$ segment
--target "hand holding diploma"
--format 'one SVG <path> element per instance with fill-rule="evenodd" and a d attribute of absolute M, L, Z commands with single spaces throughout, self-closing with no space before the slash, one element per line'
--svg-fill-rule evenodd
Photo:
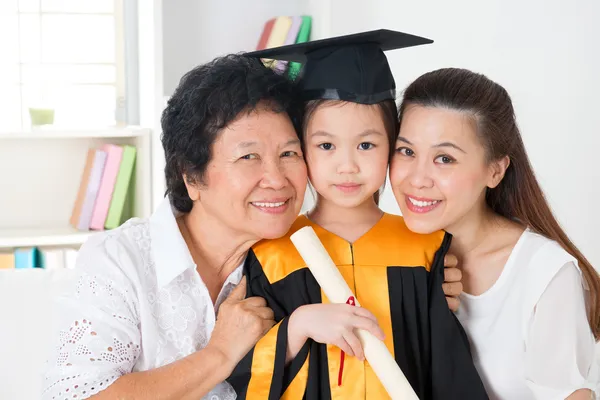
<path fill-rule="evenodd" d="M 349 299 L 354 299 L 354 295 L 350 289 L 336 266 L 333 262 L 312 228 L 307 226 L 291 235 L 291 240 L 304 260 L 331 303 L 347 303 Z M 391 398 L 395 400 L 419 400 L 406 378 L 383 342 L 365 330 L 358 330 L 357 335 L 363 347 L 365 357 Z M 359 306 L 356 300 L 354 305 Z"/>

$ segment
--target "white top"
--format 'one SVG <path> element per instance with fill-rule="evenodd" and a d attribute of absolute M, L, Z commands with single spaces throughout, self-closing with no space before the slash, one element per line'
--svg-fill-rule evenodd
<path fill-rule="evenodd" d="M 81 247 L 76 266 L 77 286 L 58 299 L 59 330 L 55 348 L 48 362 L 43 384 L 44 388 L 42 399 L 83 399 L 97 393 L 111 384 L 119 377 L 130 372 L 154 369 L 182 358 L 206 346 L 215 325 L 217 308 L 242 278 L 241 265 L 227 278 L 214 308 L 208 290 L 196 270 L 196 266 L 177 225 L 174 212 L 167 198 L 149 219 L 132 219 L 117 229 L 95 235 Z M 204 398 L 210 400 L 233 400 L 237 395 L 228 383 L 222 382 Z"/>
<path fill-rule="evenodd" d="M 530 231 L 526 230 L 517 243 L 496 283 L 487 291 L 479 296 L 463 294 L 457 316 L 468 334 L 475 364 L 491 399 L 522 400 L 536 399 L 551 400 L 563 400 L 577 389 L 586 388 L 596 390 L 600 381 L 600 372 L 595 357 L 595 341 L 586 317 L 585 284 L 576 260 L 557 243 Z"/>

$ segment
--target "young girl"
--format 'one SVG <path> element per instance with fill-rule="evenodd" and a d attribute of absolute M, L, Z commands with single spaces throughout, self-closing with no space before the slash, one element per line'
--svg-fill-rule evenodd
<path fill-rule="evenodd" d="M 261 340 L 228 380 L 241 398 L 338 399 L 384 399 L 389 397 L 364 357 L 355 329 L 366 329 L 384 341 L 419 397 L 423 399 L 483 399 L 487 397 L 471 359 L 468 342 L 459 323 L 449 310 L 443 292 L 443 259 L 449 247 L 451 237 L 442 231 L 421 235 L 410 232 L 401 217 L 383 213 L 377 206 L 377 194 L 385 181 L 388 164 L 398 132 L 393 81 L 382 47 L 386 38 L 374 43 L 363 36 L 350 43 L 344 38 L 312 43 L 300 83 L 301 93 L 308 102 L 301 136 L 311 182 L 317 193 L 316 206 L 306 215 L 301 215 L 285 238 L 260 242 L 254 246 L 246 261 L 245 272 L 248 279 L 248 295 L 264 297 L 274 312 L 277 325 Z M 330 304 L 288 237 L 303 226 L 312 226 L 362 307 L 353 307 L 351 298 L 347 304 Z M 280 58 L 283 50 L 259 53 L 261 57 Z M 387 40 L 407 39 L 403 34 L 389 33 Z"/>
<path fill-rule="evenodd" d="M 406 89 L 400 110 L 401 128 L 390 170 L 391 184 L 407 225 L 412 231 L 426 234 L 443 229 L 453 235 L 451 250 L 461 261 L 464 289 L 458 316 L 472 342 L 474 360 L 490 397 L 494 399 L 589 399 L 599 383 L 599 373 L 595 358 L 595 341 L 600 335 L 599 277 L 595 270 L 562 230 L 552 213 L 532 170 L 516 122 L 511 100 L 505 89 L 482 75 L 460 69 L 442 69 L 423 75 Z"/>

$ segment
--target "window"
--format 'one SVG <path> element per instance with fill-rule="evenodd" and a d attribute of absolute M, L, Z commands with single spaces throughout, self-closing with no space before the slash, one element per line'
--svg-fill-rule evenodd
<path fill-rule="evenodd" d="M 117 104 L 123 103 L 124 89 L 124 48 L 121 0 L 0 0 L 0 131 L 27 130 L 31 126 L 29 108 L 54 108 L 54 125 L 68 127 L 89 127 L 114 125 L 119 111 Z"/>

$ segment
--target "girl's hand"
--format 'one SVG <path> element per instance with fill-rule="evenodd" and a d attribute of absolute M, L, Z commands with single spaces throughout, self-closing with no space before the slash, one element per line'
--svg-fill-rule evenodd
<path fill-rule="evenodd" d="M 384 334 L 373 314 L 364 308 L 343 304 L 313 304 L 300 307 L 292 313 L 288 326 L 288 361 L 294 358 L 309 337 L 319 343 L 329 344 L 337 346 L 347 354 L 356 357 L 362 361 L 364 357 L 362 346 L 356 334 L 355 329 L 361 329 L 369 332 L 380 340 L 384 340 Z"/>

